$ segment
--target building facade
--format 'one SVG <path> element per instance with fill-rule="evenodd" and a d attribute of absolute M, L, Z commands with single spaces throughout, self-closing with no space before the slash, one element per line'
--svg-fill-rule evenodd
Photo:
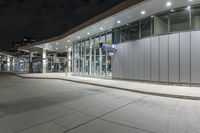
<path fill-rule="evenodd" d="M 21 49 L 30 51 L 29 64 L 30 72 L 34 72 L 37 66 L 41 70 L 38 72 L 67 72 L 77 76 L 85 76 L 105 78 L 149 81 L 178 83 L 200 83 L 200 63 L 199 59 L 200 55 L 200 5 L 200 1 L 194 0 L 162 0 L 147 0 L 133 5 L 113 15 L 93 24 L 86 26 L 86 27 L 68 35 L 54 40 L 44 42 L 40 42 Z M 58 55 L 63 52 L 63 56 Z"/>

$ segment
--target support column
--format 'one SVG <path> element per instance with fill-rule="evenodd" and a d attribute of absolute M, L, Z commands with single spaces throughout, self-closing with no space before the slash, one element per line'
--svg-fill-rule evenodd
<path fill-rule="evenodd" d="M 91 37 L 89 42 L 90 44 L 89 58 L 89 74 L 91 77 L 92 73 L 92 49 L 93 51 L 92 46 Z"/>
<path fill-rule="evenodd" d="M 72 62 L 71 54 L 71 50 L 72 52 L 71 48 L 72 47 L 68 48 L 67 57 L 68 58 L 67 61 L 67 70 L 68 68 L 67 72 L 70 73 L 71 73 L 71 60 Z"/>
<path fill-rule="evenodd" d="M 57 68 L 58 69 L 56 64 L 58 64 L 58 62 L 57 53 L 54 53 L 53 56 L 53 72 L 57 72 Z"/>
<path fill-rule="evenodd" d="M 33 73 L 35 71 L 33 70 L 33 61 L 32 59 L 34 55 L 34 52 L 30 50 L 29 52 L 29 73 Z M 19 63 L 19 62 L 18 62 Z M 19 66 L 18 66 L 19 67 Z M 19 69 L 19 68 L 18 68 Z"/>
<path fill-rule="evenodd" d="M 11 62 L 9 54 L 7 57 L 7 72 L 11 71 L 10 70 Z"/>
<path fill-rule="evenodd" d="M 41 67 L 41 73 L 46 73 L 46 49 L 42 49 L 41 54 L 42 58 Z"/>

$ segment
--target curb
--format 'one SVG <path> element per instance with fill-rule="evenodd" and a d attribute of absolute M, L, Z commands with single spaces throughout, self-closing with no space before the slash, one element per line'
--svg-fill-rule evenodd
<path fill-rule="evenodd" d="M 92 85 L 97 86 L 110 88 L 114 89 L 127 91 L 137 93 L 149 95 L 164 97 L 173 98 L 183 99 L 190 100 L 200 100 L 200 97 L 192 96 L 179 95 L 171 94 L 167 94 L 161 93 L 151 92 L 136 90 L 126 88 L 118 87 L 117 87 L 106 85 L 92 83 L 81 81 L 72 80 L 68 79 L 58 78 L 52 78 L 36 77 L 27 77 L 21 76 L 17 74 L 12 73 L 8 73 L 6 74 L 10 74 L 18 77 L 24 79 L 43 79 L 56 80 L 60 80 L 72 82 L 77 83 Z"/>

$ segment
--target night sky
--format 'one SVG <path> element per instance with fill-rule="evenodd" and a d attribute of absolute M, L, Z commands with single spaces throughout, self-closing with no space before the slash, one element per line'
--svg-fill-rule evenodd
<path fill-rule="evenodd" d="M 9 50 L 12 42 L 20 40 L 27 36 L 34 37 L 37 41 L 58 35 L 59 35 L 74 27 L 91 18 L 109 9 L 115 5 L 116 5 L 124 0 L 0 0 L 0 47 Z"/>

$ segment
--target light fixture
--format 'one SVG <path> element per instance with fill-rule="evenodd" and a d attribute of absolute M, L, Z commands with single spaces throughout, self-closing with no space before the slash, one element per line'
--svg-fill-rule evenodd
<path fill-rule="evenodd" d="M 171 11 L 172 12 L 174 12 L 173 8 Z"/>
<path fill-rule="evenodd" d="M 193 0 L 188 0 L 189 2 L 193 2 Z"/>
<path fill-rule="evenodd" d="M 68 40 L 68 43 L 70 43 L 70 40 Z"/>
<path fill-rule="evenodd" d="M 143 15 L 147 14 L 146 13 L 146 11 L 142 10 L 141 13 Z"/>
<path fill-rule="evenodd" d="M 190 10 L 191 8 L 191 6 L 188 6 L 187 9 Z"/>
<path fill-rule="evenodd" d="M 77 36 L 78 39 L 80 39 L 80 36 Z"/>
<path fill-rule="evenodd" d="M 167 7 L 171 7 L 172 3 L 172 1 L 171 3 L 170 1 L 166 3 L 166 5 Z"/>
<path fill-rule="evenodd" d="M 57 41 L 56 45 L 60 44 L 58 43 Z"/>
<path fill-rule="evenodd" d="M 155 17 L 153 16 L 152 14 L 151 18 Z"/>
<path fill-rule="evenodd" d="M 64 47 L 67 48 L 67 46 Z"/>
<path fill-rule="evenodd" d="M 58 50 L 58 48 L 55 49 Z"/>
<path fill-rule="evenodd" d="M 89 31 L 87 34 L 90 35 Z"/>
<path fill-rule="evenodd" d="M 100 30 L 103 30 L 103 27 L 100 27 Z"/>
<path fill-rule="evenodd" d="M 119 20 L 116 22 L 119 24 L 122 22 Z"/>

